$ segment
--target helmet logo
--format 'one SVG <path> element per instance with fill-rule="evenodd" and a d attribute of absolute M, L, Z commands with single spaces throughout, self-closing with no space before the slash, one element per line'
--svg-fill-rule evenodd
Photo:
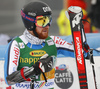
<path fill-rule="evenodd" d="M 50 7 L 44 7 L 42 8 L 44 12 L 46 12 L 51 11 Z"/>
<path fill-rule="evenodd" d="M 34 13 L 28 12 L 28 15 L 35 16 L 36 16 L 36 13 Z"/>

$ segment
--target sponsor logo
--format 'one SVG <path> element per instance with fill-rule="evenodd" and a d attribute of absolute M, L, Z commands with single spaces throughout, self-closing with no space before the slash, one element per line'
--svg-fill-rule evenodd
<path fill-rule="evenodd" d="M 46 82 L 48 83 L 44 82 L 40 82 L 42 83 L 36 83 L 34 84 L 34 88 L 38 89 L 36 88 L 41 89 L 43 87 L 49 87 L 55 84 L 53 83 L 55 82 Z M 17 82 L 16 87 L 22 89 L 20 88 L 24 88 L 27 89 L 25 88 L 30 89 L 30 84 L 24 84 L 18 83 Z"/>
<path fill-rule="evenodd" d="M 37 88 L 42 88 L 45 84 L 45 82 L 43 82 L 39 84 L 35 84 L 34 87 Z"/>
<path fill-rule="evenodd" d="M 46 12 L 51 11 L 50 7 L 44 7 L 42 8 L 44 12 Z"/>
<path fill-rule="evenodd" d="M 76 41 L 77 49 L 77 59 L 81 65 L 82 63 L 82 57 L 81 54 L 82 56 L 81 51 L 82 50 L 81 47 L 80 41 L 79 37 L 76 37 Z"/>
<path fill-rule="evenodd" d="M 84 60 L 84 56 L 82 46 L 81 34 L 80 31 L 75 32 L 73 33 L 75 40 L 74 38 L 75 46 L 75 50 L 77 63 L 78 70 L 80 70 L 84 71 L 85 69 Z"/>
<path fill-rule="evenodd" d="M 42 50 L 34 50 L 36 51 L 31 51 L 30 54 L 32 56 L 39 57 L 44 55 L 45 53 L 46 55 L 46 52 Z"/>
<path fill-rule="evenodd" d="M 14 48 L 14 59 L 16 60 L 13 60 L 13 63 L 17 66 L 18 57 L 19 53 L 19 49 L 15 47 Z"/>
<path fill-rule="evenodd" d="M 21 89 L 22 88 L 30 89 L 30 84 L 25 84 L 17 83 L 15 86 Z"/>
<path fill-rule="evenodd" d="M 34 88 L 39 88 L 39 89 L 43 87 L 49 87 L 55 84 L 53 83 L 55 82 L 42 82 L 39 84 L 34 84 Z"/>
<path fill-rule="evenodd" d="M 28 12 L 28 15 L 35 16 L 36 16 L 36 13 L 34 13 Z"/>
<path fill-rule="evenodd" d="M 66 69 L 66 65 L 65 64 L 61 64 L 63 65 L 58 65 L 60 66 L 56 67 L 56 70 L 65 70 Z"/>
<path fill-rule="evenodd" d="M 49 45 L 54 45 L 54 43 L 52 39 L 48 40 L 47 41 L 48 45 L 51 46 Z"/>
<path fill-rule="evenodd" d="M 40 58 L 24 58 L 20 57 L 20 63 L 26 63 L 30 64 L 33 63 L 35 64 Z"/>
<path fill-rule="evenodd" d="M 82 64 L 82 55 L 81 52 L 82 54 L 81 50 L 82 50 L 79 37 L 76 37 L 76 41 L 77 53 L 77 59 L 80 64 Z"/>
<path fill-rule="evenodd" d="M 25 46 L 23 42 L 21 43 L 19 43 L 19 45 L 21 49 L 24 48 L 25 48 Z"/>
<path fill-rule="evenodd" d="M 72 26 L 73 28 L 80 23 L 80 21 L 82 17 L 82 12 L 81 12 L 77 14 L 76 15 L 73 19 L 72 22 Z"/>
<path fill-rule="evenodd" d="M 73 82 L 73 75 L 66 65 L 64 64 L 62 64 L 57 67 L 56 68 L 55 75 L 55 79 L 54 80 L 57 86 L 62 89 L 68 89 L 72 86 Z"/>
<path fill-rule="evenodd" d="M 21 16 L 26 19 L 32 22 L 35 22 L 35 19 L 30 17 L 26 15 L 25 16 L 25 12 L 24 14 L 22 10 L 21 11 Z"/>

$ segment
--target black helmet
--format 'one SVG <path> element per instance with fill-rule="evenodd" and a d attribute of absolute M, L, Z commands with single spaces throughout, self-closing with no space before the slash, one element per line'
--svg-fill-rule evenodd
<path fill-rule="evenodd" d="M 39 16 L 51 16 L 52 12 L 50 8 L 46 3 L 38 1 L 34 1 L 36 2 L 31 2 L 23 7 L 21 10 L 21 16 L 24 24 L 28 31 L 29 30 L 33 30 L 34 33 L 37 37 L 37 34 L 35 30 L 36 24 L 35 26 L 36 21 L 36 17 Z M 51 21 L 48 23 L 50 26 Z"/>

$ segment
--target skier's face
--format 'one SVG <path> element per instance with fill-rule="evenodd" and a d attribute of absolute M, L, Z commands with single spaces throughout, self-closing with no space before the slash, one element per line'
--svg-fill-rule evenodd
<path fill-rule="evenodd" d="M 42 39 L 46 39 L 48 37 L 49 25 L 45 26 L 47 27 L 40 27 L 36 26 L 36 31 L 38 35 L 38 38 Z"/>

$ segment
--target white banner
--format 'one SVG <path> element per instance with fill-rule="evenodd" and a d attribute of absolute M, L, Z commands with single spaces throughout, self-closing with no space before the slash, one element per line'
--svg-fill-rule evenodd
<path fill-rule="evenodd" d="M 55 84 L 54 82 L 55 86 L 55 89 L 80 89 L 79 84 L 78 74 L 77 71 L 76 62 L 74 58 L 68 57 L 64 57 L 62 58 L 57 58 L 57 63 L 55 69 Z M 89 60 L 86 60 L 86 69 L 87 73 L 88 85 L 88 89 L 95 89 L 94 82 L 92 67 Z M 11 87 L 10 87 L 5 84 L 4 77 L 4 61 L 0 61 L 0 89 L 11 89 Z M 100 63 L 99 65 L 100 61 L 100 57 L 94 57 L 95 61 L 95 65 L 96 77 L 98 89 L 100 89 Z"/>

